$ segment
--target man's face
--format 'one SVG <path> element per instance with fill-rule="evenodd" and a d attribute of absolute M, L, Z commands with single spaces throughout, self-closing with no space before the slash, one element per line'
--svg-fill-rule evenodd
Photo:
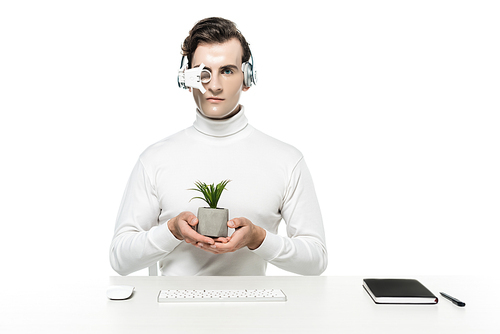
<path fill-rule="evenodd" d="M 206 90 L 204 95 L 197 89 L 191 89 L 197 107 L 202 111 L 204 115 L 210 118 L 220 119 L 229 117 L 239 111 L 239 99 L 241 92 L 250 89 L 243 86 L 243 74 L 241 70 L 242 64 L 242 47 L 239 41 L 235 38 L 221 44 L 199 44 L 193 55 L 192 61 L 193 67 L 198 67 L 202 62 L 211 73 L 212 77 L 209 83 L 203 84 Z"/>

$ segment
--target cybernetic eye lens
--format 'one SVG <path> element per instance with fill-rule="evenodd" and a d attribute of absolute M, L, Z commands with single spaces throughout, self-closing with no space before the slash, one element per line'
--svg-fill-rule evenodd
<path fill-rule="evenodd" d="M 207 90 L 202 86 L 210 81 L 212 76 L 210 71 L 204 68 L 205 66 L 202 62 L 199 67 L 189 69 L 181 68 L 179 72 L 178 80 L 179 86 L 183 88 L 190 87 L 198 89 L 204 94 Z"/>
<path fill-rule="evenodd" d="M 205 84 L 209 83 L 212 77 L 211 72 L 206 69 L 203 69 L 200 75 L 201 82 Z"/>

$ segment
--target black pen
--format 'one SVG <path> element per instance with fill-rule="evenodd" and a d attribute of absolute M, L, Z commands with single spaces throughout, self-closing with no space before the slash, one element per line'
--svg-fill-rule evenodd
<path fill-rule="evenodd" d="M 445 293 L 441 292 L 440 293 L 441 295 L 452 302 L 456 305 L 461 307 L 465 307 L 463 306 L 467 305 L 463 302 Z"/>

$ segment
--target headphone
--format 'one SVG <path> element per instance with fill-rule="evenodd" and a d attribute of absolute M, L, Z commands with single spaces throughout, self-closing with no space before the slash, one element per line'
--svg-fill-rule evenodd
<path fill-rule="evenodd" d="M 179 88 L 187 89 L 191 87 L 199 89 L 204 95 L 205 91 L 206 91 L 201 83 L 208 83 L 211 79 L 211 73 L 204 69 L 204 64 L 201 64 L 199 67 L 188 69 L 188 64 L 187 57 L 183 56 L 181 60 L 181 64 L 180 68 L 178 72 L 177 80 Z M 250 51 L 250 58 L 251 62 L 245 62 L 242 64 L 243 80 L 243 85 L 247 87 L 251 87 L 257 83 L 257 73 L 254 69 L 254 63 L 253 56 Z M 210 73 L 210 79 L 206 80 L 202 79 L 202 75 L 205 76 L 207 75 L 201 73 Z M 186 58 L 186 63 L 183 62 Z"/>
<path fill-rule="evenodd" d="M 243 83 L 245 87 L 250 87 L 253 85 L 257 84 L 257 73 L 255 69 L 254 71 L 254 62 L 252 53 L 250 51 L 250 57 L 251 63 L 249 62 L 244 62 L 242 65 L 242 70 L 244 77 Z"/>

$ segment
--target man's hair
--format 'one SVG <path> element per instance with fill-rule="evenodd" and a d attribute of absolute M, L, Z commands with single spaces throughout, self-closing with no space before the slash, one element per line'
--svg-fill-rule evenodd
<path fill-rule="evenodd" d="M 198 21 L 189 33 L 189 35 L 184 41 L 182 47 L 182 54 L 187 57 L 189 66 L 191 69 L 193 56 L 196 49 L 200 43 L 215 44 L 224 43 L 233 38 L 238 39 L 243 49 L 242 63 L 249 61 L 251 55 L 249 46 L 244 37 L 232 21 L 218 17 L 211 17 Z"/>

